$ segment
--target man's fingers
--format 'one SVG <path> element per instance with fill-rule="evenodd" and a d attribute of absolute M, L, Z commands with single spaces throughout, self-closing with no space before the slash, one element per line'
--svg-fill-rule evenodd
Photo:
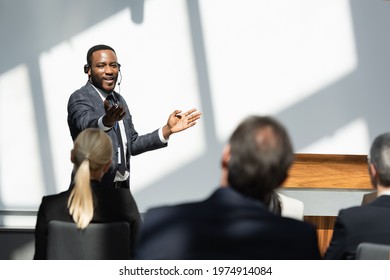
<path fill-rule="evenodd" d="M 107 117 L 108 117 L 113 120 L 117 121 L 121 120 L 125 117 L 126 113 L 126 112 L 124 107 L 120 105 L 119 106 L 115 104 L 116 105 L 111 105 L 106 101 L 104 101 L 104 105 Z"/>
<path fill-rule="evenodd" d="M 192 109 L 187 111 L 185 114 L 187 116 L 195 112 L 196 111 L 198 110 L 195 108 Z"/>

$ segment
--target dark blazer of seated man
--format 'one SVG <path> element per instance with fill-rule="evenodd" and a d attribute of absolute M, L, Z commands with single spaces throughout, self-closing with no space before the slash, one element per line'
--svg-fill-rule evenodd
<path fill-rule="evenodd" d="M 221 179 L 220 186 L 207 200 L 173 206 L 155 208 L 147 211 L 135 251 L 135 258 L 140 259 L 273 259 L 320 259 L 316 230 L 312 225 L 298 220 L 283 217 L 271 212 L 268 208 L 274 190 L 280 186 L 286 178 L 290 167 L 293 161 L 293 150 L 287 132 L 281 124 L 272 118 L 254 116 L 244 120 L 235 130 L 223 152 L 221 163 Z"/>
<path fill-rule="evenodd" d="M 377 198 L 364 205 L 340 210 L 336 220 L 332 239 L 329 247 L 325 255 L 325 259 L 355 259 L 357 246 L 362 242 L 366 242 L 384 244 L 390 244 L 390 222 L 389 218 L 390 214 L 390 133 L 386 133 L 376 137 L 370 149 L 369 162 L 369 173 L 372 185 L 377 191 Z"/>

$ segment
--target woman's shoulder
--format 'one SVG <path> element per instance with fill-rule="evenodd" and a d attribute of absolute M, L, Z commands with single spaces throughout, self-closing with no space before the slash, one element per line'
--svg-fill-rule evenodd
<path fill-rule="evenodd" d="M 70 194 L 70 191 L 68 190 L 56 194 L 52 194 L 43 196 L 41 205 L 42 204 L 45 205 L 58 205 L 56 204 L 60 201 L 67 200 Z"/>

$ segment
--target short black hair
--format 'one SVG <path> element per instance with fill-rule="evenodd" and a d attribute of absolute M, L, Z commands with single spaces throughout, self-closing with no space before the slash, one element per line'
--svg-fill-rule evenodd
<path fill-rule="evenodd" d="M 92 54 L 97 51 L 102 50 L 110 50 L 114 52 L 116 54 L 115 50 L 111 47 L 107 45 L 101 44 L 100 44 L 92 47 L 88 50 L 86 60 L 87 58 L 87 65 L 89 65 L 90 66 L 92 62 Z"/>

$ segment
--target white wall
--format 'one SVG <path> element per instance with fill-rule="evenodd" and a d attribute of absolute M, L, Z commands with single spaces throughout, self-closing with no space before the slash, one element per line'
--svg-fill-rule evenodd
<path fill-rule="evenodd" d="M 90 0 L 0 0 L 0 134 L 0 210 L 37 210 L 42 196 L 67 189 L 71 170 L 69 155 L 72 144 L 66 120 L 66 105 L 70 94 L 87 82 L 82 70 L 88 48 L 99 43 L 111 45 L 117 52 L 123 76 L 120 91 L 127 99 L 138 133 L 146 133 L 163 125 L 172 111 L 176 109 L 186 110 L 196 106 L 204 115 L 196 127 L 171 137 L 168 148 L 148 153 L 132 158 L 132 189 L 142 212 L 152 206 L 204 198 L 218 185 L 219 171 L 219 155 L 226 140 L 238 122 L 249 114 L 274 115 L 287 126 L 297 152 L 316 153 L 366 154 L 371 142 L 376 135 L 388 130 L 390 91 L 390 39 L 387 28 L 390 24 L 390 3 L 385 1 L 343 0 L 147 0 L 112 1 Z M 3 219 L 2 224 L 12 223 Z"/>

